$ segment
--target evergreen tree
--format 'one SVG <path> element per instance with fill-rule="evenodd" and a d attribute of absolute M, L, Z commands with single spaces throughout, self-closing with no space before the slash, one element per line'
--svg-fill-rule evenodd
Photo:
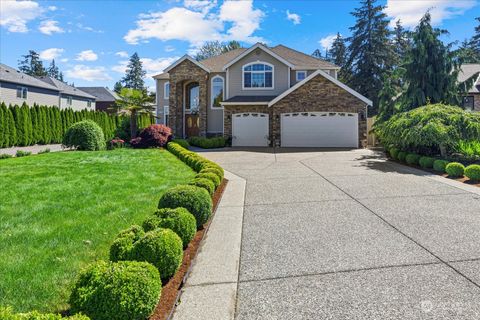
<path fill-rule="evenodd" d="M 340 76 L 351 87 L 368 98 L 373 101 L 373 107 L 369 110 L 369 114 L 376 114 L 378 109 L 378 94 L 383 86 L 382 81 L 385 73 L 392 68 L 393 62 L 393 55 L 391 43 L 389 38 L 390 34 L 388 27 L 389 22 L 384 11 L 384 6 L 380 5 L 376 5 L 377 0 L 361 0 L 361 7 L 356 9 L 352 14 L 356 19 L 356 25 L 350 28 L 352 32 L 352 36 L 347 39 L 349 43 L 346 67 L 341 70 Z"/>
<path fill-rule="evenodd" d="M 29 50 L 29 52 L 27 55 L 23 55 L 23 60 L 19 60 L 19 71 L 20 71 L 29 75 L 34 76 L 43 76 L 47 75 L 47 73 L 40 58 L 38 53 L 37 52 L 33 50 Z"/>
<path fill-rule="evenodd" d="M 25 136 L 24 141 L 26 146 L 34 144 L 33 143 L 33 135 L 32 120 L 30 116 L 30 109 L 28 105 L 24 102 L 22 105 L 21 109 L 25 124 Z"/>
<path fill-rule="evenodd" d="M 16 129 L 14 116 L 13 115 L 12 108 L 10 105 L 10 107 L 6 109 L 6 121 L 7 135 L 5 136 L 6 146 L 7 147 L 11 147 L 17 145 L 16 141 L 17 141 Z"/>
<path fill-rule="evenodd" d="M 344 38 L 339 34 L 341 33 L 337 33 L 337 35 L 332 44 L 332 46 L 330 50 L 329 49 L 330 57 L 330 61 L 336 65 L 340 67 L 344 67 L 346 60 L 346 47 Z"/>
<path fill-rule="evenodd" d="M 50 144 L 52 140 L 51 120 L 50 113 L 50 107 L 45 107 L 45 121 L 44 134 L 45 144 Z"/>
<path fill-rule="evenodd" d="M 25 123 L 23 115 L 23 111 L 21 109 L 18 105 L 14 105 L 12 109 L 12 112 L 14 119 L 17 137 L 16 135 L 16 145 L 20 146 L 24 146 L 26 145 L 25 140 Z"/>
<path fill-rule="evenodd" d="M 38 115 L 37 110 L 38 112 L 38 107 L 35 103 L 33 107 L 29 109 L 31 121 L 32 121 L 32 140 L 33 144 L 35 144 L 39 143 L 40 139 L 39 138 L 39 126 Z"/>
<path fill-rule="evenodd" d="M 125 77 L 122 80 L 124 87 L 132 89 L 145 91 L 144 79 L 147 72 L 143 70 L 142 63 L 136 51 L 130 58 L 129 62 L 127 66 L 126 73 Z"/>
<path fill-rule="evenodd" d="M 6 130 L 6 112 L 3 110 L 7 108 L 3 102 L 0 105 L 0 148 L 6 147 L 5 146 L 5 137 L 7 133 L 5 132 Z"/>
<path fill-rule="evenodd" d="M 464 40 L 456 52 L 456 55 L 460 63 L 480 63 L 480 24 L 475 27 L 475 33 L 473 37 L 469 40 Z M 477 22 L 480 22 L 480 17 L 476 17 Z"/>
<path fill-rule="evenodd" d="M 312 53 L 311 57 L 312 56 L 318 59 L 322 59 L 323 58 L 322 55 L 321 51 L 318 49 L 317 49 Z"/>
<path fill-rule="evenodd" d="M 48 76 L 56 79 L 63 82 L 63 75 L 59 70 L 58 66 L 56 66 L 55 61 L 54 59 L 53 59 L 50 64 L 49 68 L 47 70 L 47 74 Z"/>
<path fill-rule="evenodd" d="M 114 90 L 117 94 L 121 92 L 121 90 L 123 87 L 122 83 L 120 82 L 122 81 L 117 81 L 114 85 Z"/>
<path fill-rule="evenodd" d="M 404 29 L 401 23 L 401 20 L 397 20 L 394 29 L 393 33 L 394 37 L 393 42 L 393 49 L 395 56 L 395 66 L 399 66 L 406 55 L 411 45 L 410 33 Z"/>
<path fill-rule="evenodd" d="M 480 57 L 480 17 L 478 17 L 474 19 L 476 19 L 478 24 L 474 29 L 475 33 L 471 40 L 470 41 L 470 45 L 472 49 L 473 49 L 477 56 L 478 57 Z"/>

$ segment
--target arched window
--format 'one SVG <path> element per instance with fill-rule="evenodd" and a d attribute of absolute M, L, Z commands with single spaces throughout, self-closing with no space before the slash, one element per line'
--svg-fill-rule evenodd
<path fill-rule="evenodd" d="M 211 93 L 211 107 L 214 108 L 220 108 L 222 107 L 220 103 L 224 100 L 224 78 L 220 76 L 216 76 L 212 78 Z"/>
<path fill-rule="evenodd" d="M 255 63 L 250 63 L 242 67 L 243 73 L 243 89 L 273 89 L 273 65 L 263 62 L 253 62 Z"/>

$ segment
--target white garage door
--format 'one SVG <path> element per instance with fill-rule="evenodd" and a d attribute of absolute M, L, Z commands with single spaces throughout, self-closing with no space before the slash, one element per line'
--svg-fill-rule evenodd
<path fill-rule="evenodd" d="M 307 112 L 305 113 L 286 113 L 281 115 L 281 146 L 286 147 L 358 147 L 358 113 L 316 112 Z"/>
<path fill-rule="evenodd" d="M 268 146 L 269 119 L 268 114 L 260 113 L 240 113 L 232 115 L 232 146 Z"/>

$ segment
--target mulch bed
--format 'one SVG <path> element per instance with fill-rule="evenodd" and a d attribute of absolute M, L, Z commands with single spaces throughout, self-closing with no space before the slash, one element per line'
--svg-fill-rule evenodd
<path fill-rule="evenodd" d="M 165 320 L 170 318 L 173 313 L 176 304 L 179 297 L 180 291 L 186 280 L 190 271 L 191 263 L 195 257 L 202 240 L 208 229 L 222 196 L 228 181 L 227 179 L 224 179 L 213 195 L 213 212 L 211 217 L 207 223 L 203 225 L 202 229 L 198 230 L 193 239 L 185 250 L 182 263 L 179 269 L 173 277 L 166 283 L 163 286 L 160 300 L 155 309 L 153 314 L 150 318 L 150 320 Z"/>

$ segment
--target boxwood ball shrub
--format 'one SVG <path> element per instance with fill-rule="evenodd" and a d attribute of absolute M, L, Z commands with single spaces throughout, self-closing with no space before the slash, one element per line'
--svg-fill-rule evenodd
<path fill-rule="evenodd" d="M 129 260 L 131 257 L 131 253 L 133 249 L 134 243 L 141 239 L 145 233 L 142 227 L 137 225 L 134 225 L 129 228 L 120 232 L 112 244 L 110 248 L 110 260 L 112 261 Z"/>
<path fill-rule="evenodd" d="M 151 231 L 160 228 L 172 229 L 181 239 L 183 244 L 183 248 L 186 248 L 195 235 L 196 231 L 196 221 L 194 216 L 184 208 L 178 208 L 174 209 L 168 208 L 160 209 L 144 221 L 142 225 L 145 231 Z"/>
<path fill-rule="evenodd" d="M 105 149 L 106 144 L 104 134 L 101 128 L 98 124 L 93 121 L 89 120 L 85 120 L 73 124 L 66 132 L 63 139 L 63 145 L 67 147 L 72 147 L 78 150 L 83 150 L 92 151 L 101 150 Z"/>
<path fill-rule="evenodd" d="M 480 165 L 476 164 L 472 164 L 472 165 L 467 166 L 465 170 L 465 176 L 466 176 L 471 180 L 476 181 L 480 181 Z"/>
<path fill-rule="evenodd" d="M 140 239 L 135 243 L 131 253 L 131 258 L 132 260 L 149 262 L 158 268 L 162 280 L 167 280 L 172 277 L 181 265 L 183 257 L 183 246 L 181 238 L 172 230 L 160 228 L 148 232 Z"/>
<path fill-rule="evenodd" d="M 210 196 L 214 196 L 213 195 L 215 191 L 215 187 L 214 183 L 210 180 L 205 178 L 195 178 L 188 184 L 191 185 L 192 185 L 203 188 L 209 192 Z"/>
<path fill-rule="evenodd" d="M 212 211 L 212 200 L 208 192 L 204 189 L 196 186 L 188 185 L 179 185 L 168 190 L 163 194 L 159 201 L 158 208 L 172 208 L 183 207 L 187 209 L 196 219 L 197 228 L 199 228 L 208 221 Z"/>
<path fill-rule="evenodd" d="M 406 158 L 405 159 L 407 163 L 408 164 L 413 165 L 417 165 L 419 164 L 419 160 L 421 157 L 420 155 L 411 153 L 412 154 L 407 154 Z"/>
<path fill-rule="evenodd" d="M 131 261 L 109 262 L 100 261 L 89 266 L 80 274 L 73 288 L 69 301 L 73 312 L 80 312 L 95 320 L 123 320 L 127 319 L 136 320 L 143 320 L 149 317 L 152 313 L 158 301 L 161 294 L 161 281 L 159 271 L 152 265 L 146 262 Z"/>
<path fill-rule="evenodd" d="M 449 161 L 439 159 L 434 161 L 433 168 L 434 170 L 441 173 L 445 173 L 446 166 L 448 165 Z"/>
<path fill-rule="evenodd" d="M 451 177 L 462 177 L 464 174 L 465 168 L 463 164 L 456 162 L 450 162 L 446 167 L 446 173 Z"/>
<path fill-rule="evenodd" d="M 205 173 L 201 172 L 194 177 L 197 178 L 203 178 L 211 180 L 214 184 L 216 189 L 220 184 L 220 179 L 217 174 L 213 173 L 208 173 L 210 172 Z"/>
<path fill-rule="evenodd" d="M 423 168 L 433 168 L 433 167 L 435 160 L 434 158 L 422 156 L 419 160 L 419 165 Z"/>
<path fill-rule="evenodd" d="M 399 149 L 394 147 L 395 148 L 391 148 L 390 150 L 390 154 L 391 158 L 396 159 L 397 159 L 399 151 Z"/>
<path fill-rule="evenodd" d="M 406 152 L 402 151 L 400 151 L 397 156 L 397 160 L 402 161 L 400 162 L 405 162 L 407 154 Z"/>
<path fill-rule="evenodd" d="M 223 170 L 221 170 L 217 168 L 210 166 L 206 166 L 202 168 L 199 173 L 211 173 L 215 174 L 219 178 L 220 182 L 223 180 L 224 174 Z"/>
<path fill-rule="evenodd" d="M 27 313 L 14 313 L 12 307 L 0 307 L 0 319 L 3 320 L 90 320 L 90 318 L 86 316 L 81 314 L 77 314 L 67 317 L 63 317 L 59 314 L 45 313 L 40 313 L 36 311 L 32 311 Z"/>

